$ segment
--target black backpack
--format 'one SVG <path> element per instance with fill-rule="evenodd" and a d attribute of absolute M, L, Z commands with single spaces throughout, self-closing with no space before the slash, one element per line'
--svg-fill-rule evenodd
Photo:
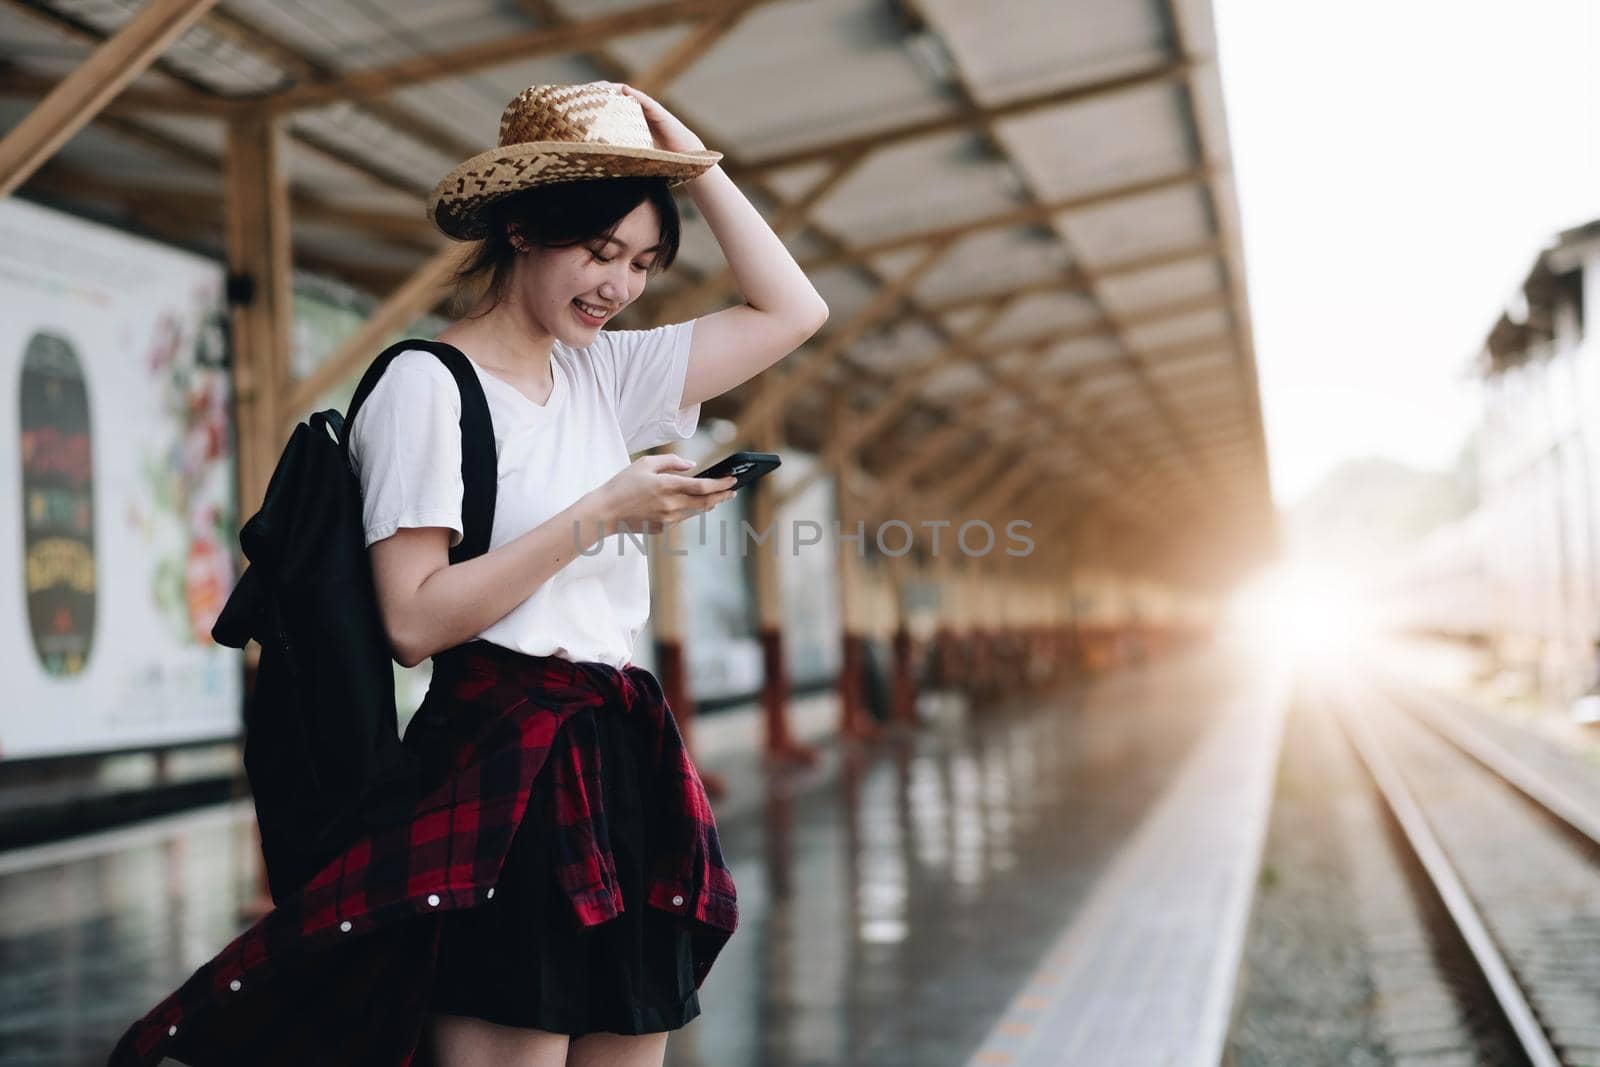
<path fill-rule="evenodd" d="M 241 649 L 253 638 L 262 646 L 253 693 L 246 703 L 243 760 L 254 801 L 271 896 L 279 904 L 362 832 L 404 816 L 418 797 L 418 769 L 411 752 L 402 745 L 398 729 L 389 641 L 378 609 L 363 529 L 361 487 L 349 464 L 346 429 L 394 357 L 409 348 L 430 351 L 449 368 L 461 392 L 464 540 L 449 552 L 452 565 L 487 552 L 495 506 L 496 452 L 490 415 L 479 378 L 465 356 L 450 344 L 408 339 L 386 349 L 364 373 L 345 416 L 330 408 L 297 425 L 272 475 L 261 508 L 241 529 L 240 542 L 248 564 L 211 632 L 216 642 Z"/>

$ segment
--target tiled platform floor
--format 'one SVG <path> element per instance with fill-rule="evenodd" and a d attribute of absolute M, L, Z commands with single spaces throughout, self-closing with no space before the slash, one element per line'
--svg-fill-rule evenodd
<path fill-rule="evenodd" d="M 1093 894 L 1097 884 L 1182 768 L 1250 687 L 1259 666 L 1216 646 L 1032 702 L 968 710 L 952 699 L 929 699 L 924 729 L 863 748 L 829 746 L 823 765 L 802 774 L 764 779 L 737 742 L 748 721 L 736 710 L 706 720 L 704 767 L 728 775 L 733 792 L 718 808 L 719 825 L 740 892 L 743 923 L 702 991 L 704 1015 L 670 1040 L 671 1067 L 762 1065 L 959 1065 L 975 1055 Z M 237 908 L 254 881 L 250 813 L 216 809 L 41 852 L 0 855 L 0 1065 L 98 1065 L 121 1030 L 227 941 L 241 927 Z M 813 730 L 826 727 L 831 709 L 824 704 L 805 711 Z"/>

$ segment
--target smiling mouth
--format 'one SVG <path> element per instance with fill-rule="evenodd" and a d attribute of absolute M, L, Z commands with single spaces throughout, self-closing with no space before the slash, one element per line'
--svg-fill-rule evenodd
<path fill-rule="evenodd" d="M 572 302 L 574 306 L 590 318 L 603 320 L 613 313 L 613 309 L 605 308 L 587 304 L 575 298 Z"/>

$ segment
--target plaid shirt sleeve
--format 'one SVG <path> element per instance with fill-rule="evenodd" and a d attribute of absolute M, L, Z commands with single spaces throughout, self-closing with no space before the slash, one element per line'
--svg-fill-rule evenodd
<path fill-rule="evenodd" d="M 554 789 L 561 863 L 558 875 L 580 921 L 589 926 L 614 918 L 622 909 L 599 786 L 600 758 L 588 712 L 645 716 L 655 736 L 665 833 L 653 865 L 646 905 L 681 915 L 692 925 L 697 987 L 737 925 L 736 898 L 707 798 L 658 683 L 646 670 L 518 655 L 475 643 L 450 689 L 450 719 L 455 745 L 448 779 L 419 801 L 405 819 L 360 838 L 281 905 L 253 924 L 126 1032 L 109 1059 L 110 1066 L 155 1064 L 167 1056 L 198 1067 L 247 1063 L 355 1063 L 407 1067 L 414 1063 L 437 951 L 438 913 L 489 900 L 538 775 L 548 768 Z M 576 730 L 555 760 L 550 757 L 557 735 L 564 727 Z"/>

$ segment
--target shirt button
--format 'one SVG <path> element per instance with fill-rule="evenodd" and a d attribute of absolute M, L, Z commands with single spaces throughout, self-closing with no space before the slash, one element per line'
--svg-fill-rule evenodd
<path fill-rule="evenodd" d="M 684 897 L 680 895 L 675 895 L 672 899 L 672 904 L 675 906 L 682 906 L 684 902 Z"/>
<path fill-rule="evenodd" d="M 436 907 L 440 904 L 440 897 L 436 894 L 430 894 L 427 899 L 427 903 L 431 906 Z"/>
<path fill-rule="evenodd" d="M 487 890 L 486 899 L 492 899 L 495 894 L 495 889 L 496 888 L 492 887 Z"/>
<path fill-rule="evenodd" d="M 348 920 L 341 922 L 340 927 L 342 932 L 349 932 L 352 928 L 352 923 Z"/>
<path fill-rule="evenodd" d="M 175 1036 L 178 1029 L 176 1025 L 169 1026 L 168 1035 L 171 1036 Z"/>
<path fill-rule="evenodd" d="M 232 991 L 239 991 L 243 985 L 239 979 L 235 979 L 230 982 L 229 986 Z"/>

